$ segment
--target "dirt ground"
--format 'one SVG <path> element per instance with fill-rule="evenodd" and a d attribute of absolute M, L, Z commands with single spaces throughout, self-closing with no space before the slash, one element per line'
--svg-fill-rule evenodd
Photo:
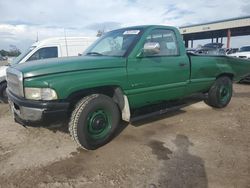
<path fill-rule="evenodd" d="M 8 105 L 0 104 L 0 187 L 75 187 L 100 187 L 104 188 L 115 187 L 148 187 L 153 188 L 164 187 L 179 188 L 186 187 L 191 188 L 195 187 L 200 188 L 250 188 L 250 85 L 234 85 L 234 96 L 228 107 L 220 110 L 213 109 L 201 102 L 196 103 L 174 112 L 155 118 L 142 121 L 132 125 L 121 124 L 124 129 L 112 142 L 95 151 L 85 151 L 77 147 L 68 134 L 61 128 L 35 128 L 31 127 L 25 128 L 13 122 L 11 115 L 8 109 Z"/>

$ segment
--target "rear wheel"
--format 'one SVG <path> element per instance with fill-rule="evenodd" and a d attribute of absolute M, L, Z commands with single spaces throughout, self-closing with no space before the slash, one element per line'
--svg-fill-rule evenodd
<path fill-rule="evenodd" d="M 4 103 L 8 103 L 8 99 L 6 90 L 7 88 L 7 84 L 8 83 L 4 82 L 0 84 L 0 101 L 2 101 Z"/>
<path fill-rule="evenodd" d="M 227 106 L 231 99 L 232 95 L 232 80 L 228 77 L 223 76 L 225 77 L 220 77 L 218 78 L 210 89 L 208 93 L 208 98 L 205 100 L 206 104 L 216 108 L 222 108 L 226 106 Z"/>
<path fill-rule="evenodd" d="M 72 114 L 70 123 L 69 128 L 70 133 L 73 138 L 79 145 L 85 149 L 92 150 L 104 145 L 111 139 L 115 130 L 118 126 L 120 121 L 120 114 L 117 106 L 110 97 L 100 94 L 94 94 L 89 96 L 85 97 L 77 104 L 75 109 Z"/>

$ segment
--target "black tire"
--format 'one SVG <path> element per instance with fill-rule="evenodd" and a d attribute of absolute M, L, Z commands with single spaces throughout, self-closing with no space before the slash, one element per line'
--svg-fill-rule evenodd
<path fill-rule="evenodd" d="M 232 81 L 229 77 L 223 76 L 224 77 L 219 77 L 215 82 L 210 89 L 208 93 L 208 97 L 205 101 L 206 104 L 215 108 L 221 108 L 226 107 L 229 103 L 232 97 L 232 90 L 233 92 L 232 85 Z"/>
<path fill-rule="evenodd" d="M 0 85 L 0 101 L 4 103 L 8 103 L 8 99 L 6 91 L 7 87 L 7 82 L 2 82 Z"/>
<path fill-rule="evenodd" d="M 83 98 L 76 106 L 71 116 L 71 119 L 69 125 L 69 131 L 72 137 L 77 144 L 81 147 L 88 150 L 93 150 L 98 148 L 104 145 L 110 141 L 116 129 L 119 125 L 120 119 L 120 113 L 117 104 L 113 102 L 113 101 L 110 97 L 100 94 L 93 94 Z"/>

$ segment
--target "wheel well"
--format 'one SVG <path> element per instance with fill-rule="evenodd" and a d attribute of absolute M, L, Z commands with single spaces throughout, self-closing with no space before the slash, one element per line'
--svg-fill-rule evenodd
<path fill-rule="evenodd" d="M 223 73 L 219 75 L 215 78 L 217 79 L 221 77 L 225 77 L 223 76 L 229 77 L 232 81 L 234 77 L 234 74 L 230 73 Z"/>
<path fill-rule="evenodd" d="M 72 93 L 67 99 L 70 103 L 70 109 L 73 109 L 78 101 L 84 97 L 88 95 L 90 95 L 96 93 L 103 94 L 108 96 L 113 99 L 115 103 L 119 106 L 120 110 L 122 110 L 124 106 L 124 103 L 123 92 L 121 88 L 117 86 L 100 86 L 102 87 L 98 87 L 86 89 Z"/>

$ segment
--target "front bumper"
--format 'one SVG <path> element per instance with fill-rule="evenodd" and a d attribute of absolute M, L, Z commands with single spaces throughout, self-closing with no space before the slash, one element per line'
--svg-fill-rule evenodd
<path fill-rule="evenodd" d="M 16 122 L 17 122 L 23 125 L 34 125 L 38 123 L 46 123 L 46 125 L 51 123 L 58 122 L 65 120 L 68 116 L 69 103 L 64 101 L 37 101 L 29 100 L 19 97 L 16 96 L 7 90 L 9 101 L 10 106 Z"/>

